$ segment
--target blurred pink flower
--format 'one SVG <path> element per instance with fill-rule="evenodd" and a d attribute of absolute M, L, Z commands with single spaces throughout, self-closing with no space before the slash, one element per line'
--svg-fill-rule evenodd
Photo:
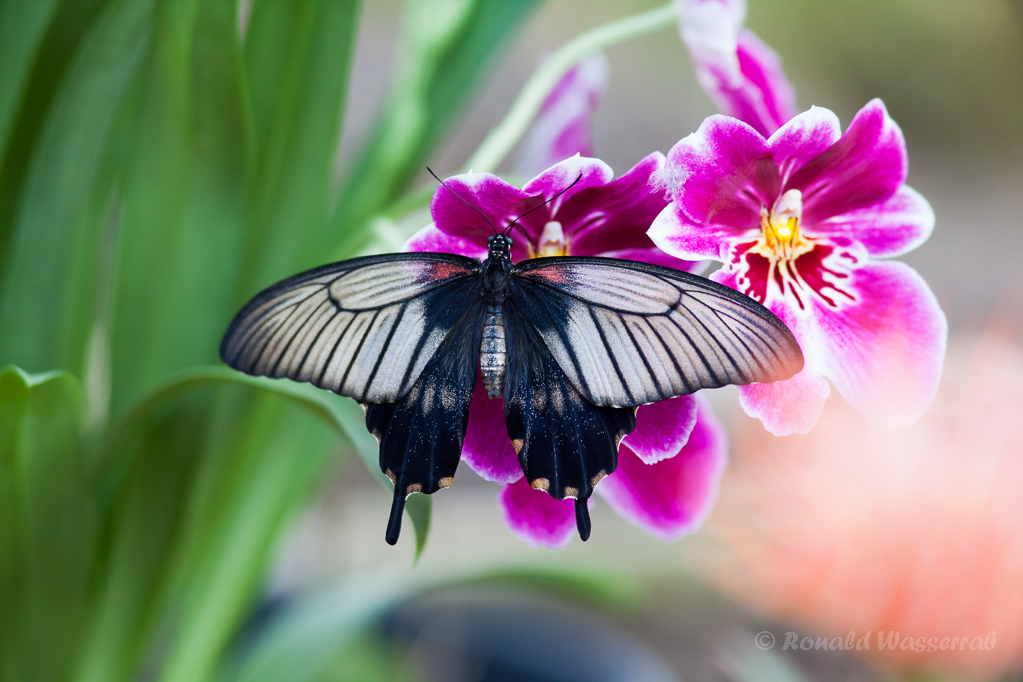
<path fill-rule="evenodd" d="M 746 14 L 746 0 L 675 0 L 681 16 L 680 34 L 688 49 L 699 82 L 722 113 L 742 120 L 766 138 L 796 114 L 795 94 L 782 69 L 780 57 L 750 30 L 742 28 Z"/>
<path fill-rule="evenodd" d="M 915 426 L 900 430 L 877 429 L 841 401 L 832 401 L 812 435 L 777 439 L 748 424 L 737 433 L 732 465 L 723 480 L 720 499 L 703 536 L 712 551 L 700 570 L 711 583 L 770 617 L 827 637 L 869 634 L 870 650 L 856 651 L 886 666 L 907 670 L 944 670 L 974 679 L 988 679 L 1023 663 L 1023 396 L 1023 348 L 990 331 L 978 338 L 953 344 L 935 403 Z M 880 646 L 890 638 L 896 650 Z M 951 638 L 959 638 L 951 651 Z"/>
<path fill-rule="evenodd" d="M 609 77 L 609 66 L 604 53 L 595 53 L 583 59 L 562 78 L 548 96 L 532 125 L 521 142 L 515 170 L 519 176 L 531 177 L 561 161 L 577 154 L 586 157 L 594 156 L 592 141 L 592 115 L 607 88 Z"/>

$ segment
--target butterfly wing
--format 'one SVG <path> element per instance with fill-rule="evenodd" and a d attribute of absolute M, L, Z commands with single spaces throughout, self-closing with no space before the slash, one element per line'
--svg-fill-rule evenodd
<path fill-rule="evenodd" d="M 474 259 L 449 254 L 421 253 L 372 256 L 331 264 L 296 275 L 261 292 L 237 314 L 226 333 L 219 350 L 223 360 L 232 367 L 249 374 L 272 377 L 285 377 L 304 382 L 368 403 L 393 403 L 409 392 L 478 291 L 480 263 Z"/>
<path fill-rule="evenodd" d="M 597 482 L 616 469 L 618 448 L 621 439 L 636 428 L 635 409 L 597 406 L 586 399 L 567 378 L 524 311 L 516 304 L 518 297 L 514 287 L 504 306 L 506 331 L 510 352 L 506 371 L 505 406 L 506 425 L 527 480 L 532 487 L 545 491 L 557 499 L 575 497 L 577 526 L 583 541 L 588 538 L 590 530 L 587 502 Z"/>
<path fill-rule="evenodd" d="M 749 297 L 707 279 L 665 267 L 617 259 L 573 257 L 553 257 L 522 262 L 515 266 L 516 304 L 535 329 L 569 382 L 592 404 L 602 406 L 636 406 L 723 385 L 778 381 L 790 377 L 802 368 L 803 357 L 794 336 L 774 314 Z"/>
<path fill-rule="evenodd" d="M 405 498 L 414 493 L 430 494 L 451 484 L 459 461 L 468 421 L 468 412 L 477 378 L 479 343 L 483 321 L 483 300 L 478 297 L 462 309 L 462 316 L 442 343 L 410 391 L 396 403 L 367 405 L 366 425 L 380 443 L 380 468 L 395 485 L 391 513 L 385 538 L 390 545 L 398 541 Z"/>

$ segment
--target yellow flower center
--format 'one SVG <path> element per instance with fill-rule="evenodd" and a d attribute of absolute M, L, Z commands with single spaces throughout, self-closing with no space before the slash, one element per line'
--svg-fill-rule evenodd
<path fill-rule="evenodd" d="M 569 255 L 569 240 L 564 233 L 561 223 L 557 221 L 550 221 L 545 224 L 536 248 L 531 244 L 527 244 L 528 258 Z"/>
<path fill-rule="evenodd" d="M 780 197 L 770 211 L 765 207 L 761 207 L 761 235 L 756 246 L 752 250 L 761 254 L 783 270 L 787 269 L 787 263 L 794 261 L 799 256 L 813 249 L 813 244 L 811 240 L 802 236 L 800 230 L 802 207 L 801 191 L 797 190 L 789 190 Z"/>

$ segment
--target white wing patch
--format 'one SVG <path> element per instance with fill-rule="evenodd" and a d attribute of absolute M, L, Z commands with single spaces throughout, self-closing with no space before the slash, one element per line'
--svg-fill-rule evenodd
<path fill-rule="evenodd" d="M 748 297 L 709 280 L 664 267 L 614 259 L 568 257 L 529 261 L 517 265 L 518 304 L 570 381 L 592 404 L 617 407 L 642 405 L 705 388 L 780 380 L 800 370 L 803 357 L 791 332 L 771 312 Z"/>

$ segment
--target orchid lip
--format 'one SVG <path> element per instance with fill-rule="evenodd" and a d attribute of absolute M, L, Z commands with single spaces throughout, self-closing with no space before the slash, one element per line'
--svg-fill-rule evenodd
<path fill-rule="evenodd" d="M 806 310 L 806 296 L 813 296 L 832 309 L 855 300 L 855 295 L 841 284 L 848 279 L 848 272 L 859 260 L 853 252 L 826 239 L 808 237 L 802 231 L 802 193 L 794 189 L 784 192 L 769 210 L 765 205 L 761 207 L 760 224 L 761 232 L 757 240 L 741 246 L 736 256 L 748 265 L 739 281 L 745 292 L 764 304 L 770 296 L 769 291 L 773 290 L 777 296 L 793 300 L 801 310 Z"/>

